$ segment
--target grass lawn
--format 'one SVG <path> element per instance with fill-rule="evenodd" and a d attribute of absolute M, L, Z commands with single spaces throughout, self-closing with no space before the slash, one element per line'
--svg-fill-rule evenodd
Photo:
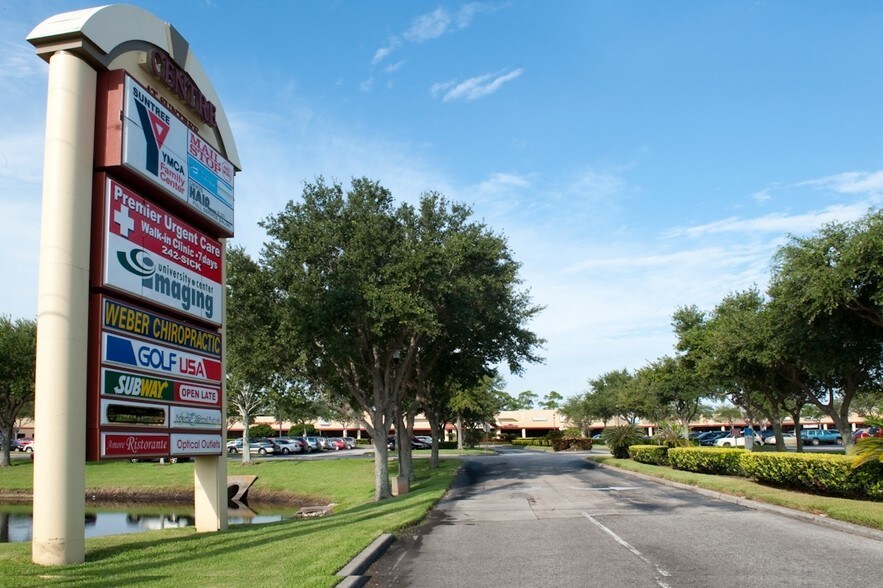
<path fill-rule="evenodd" d="M 745 478 L 734 476 L 720 476 L 676 470 L 669 467 L 638 463 L 630 459 L 619 459 L 603 455 L 592 455 L 590 459 L 608 465 L 722 493 L 743 497 L 748 499 L 816 514 L 824 515 L 830 518 L 860 525 L 883 531 L 883 502 L 822 496 L 777 488 L 757 483 Z"/>
<path fill-rule="evenodd" d="M 0 586 L 129 586 L 186 587 L 333 586 L 341 579 L 333 575 L 381 533 L 398 531 L 419 522 L 447 489 L 460 462 L 455 460 L 443 461 L 439 470 L 428 471 L 428 460 L 414 460 L 417 479 L 408 495 L 376 503 L 372 502 L 374 478 L 373 461 L 364 459 L 305 461 L 266 461 L 247 467 L 229 463 L 228 474 L 248 474 L 260 477 L 253 488 L 257 493 L 282 492 L 314 504 L 336 503 L 333 514 L 320 518 L 294 520 L 258 525 L 235 526 L 225 533 L 198 534 L 192 529 L 171 529 L 86 539 L 86 564 L 49 568 L 31 564 L 31 543 L 0 544 Z M 191 492 L 193 487 L 193 464 L 160 465 L 152 463 L 103 462 L 86 465 L 87 488 L 117 488 L 132 492 Z M 30 490 L 33 467 L 28 461 L 0 471 L 0 491 Z"/>

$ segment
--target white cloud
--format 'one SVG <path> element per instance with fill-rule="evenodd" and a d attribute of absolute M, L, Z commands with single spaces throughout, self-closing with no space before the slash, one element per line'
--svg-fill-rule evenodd
<path fill-rule="evenodd" d="M 848 172 L 802 182 L 797 186 L 809 186 L 820 189 L 826 189 L 845 194 L 856 194 L 879 195 L 883 192 L 883 170 L 869 172 Z"/>
<path fill-rule="evenodd" d="M 399 37 L 393 36 L 388 41 L 387 45 L 376 50 L 371 63 L 374 65 L 378 64 L 401 45 L 401 41 Z"/>
<path fill-rule="evenodd" d="M 430 92 L 433 97 L 441 96 L 443 102 L 456 101 L 454 100 L 474 101 L 494 93 L 500 89 L 504 83 L 516 79 L 524 73 L 523 67 L 503 74 L 485 74 L 471 78 L 462 82 L 453 81 L 434 84 L 430 87 Z"/>
<path fill-rule="evenodd" d="M 388 65 L 384 70 L 384 72 L 389 73 L 393 73 L 401 68 L 405 64 L 405 60 L 401 60 L 393 64 Z"/>
<path fill-rule="evenodd" d="M 445 7 L 440 7 L 434 11 L 415 18 L 408 30 L 403 34 L 404 38 L 413 43 L 418 44 L 444 35 L 449 29 L 452 23 L 452 19 Z"/>
<path fill-rule="evenodd" d="M 394 35 L 389 38 L 386 45 L 377 50 L 372 59 L 372 65 L 377 65 L 393 52 L 402 46 L 402 38 L 413 44 L 419 44 L 442 37 L 447 34 L 463 30 L 470 27 L 476 15 L 483 12 L 492 12 L 498 8 L 490 4 L 482 2 L 472 2 L 464 5 L 452 14 L 444 7 L 440 7 L 431 12 L 415 17 L 405 32 L 400 35 Z"/>
<path fill-rule="evenodd" d="M 735 233 L 747 234 L 752 233 L 803 233 L 812 231 L 827 223 L 852 221 L 859 218 L 868 211 L 872 203 L 865 201 L 844 205 L 833 205 L 820 210 L 799 214 L 774 213 L 754 218 L 746 218 L 732 217 L 709 223 L 690 227 L 675 227 L 664 235 L 671 238 L 680 237 L 698 237 L 712 234 Z"/>
<path fill-rule="evenodd" d="M 495 194 L 508 191 L 514 188 L 518 189 L 530 186 L 530 180 L 524 177 L 515 174 L 505 173 L 493 173 L 490 178 L 478 184 L 476 187 L 479 192 Z"/>
<path fill-rule="evenodd" d="M 766 202 L 772 199 L 772 197 L 768 191 L 768 190 L 764 189 L 754 193 L 752 197 L 756 202 L 761 203 Z"/>

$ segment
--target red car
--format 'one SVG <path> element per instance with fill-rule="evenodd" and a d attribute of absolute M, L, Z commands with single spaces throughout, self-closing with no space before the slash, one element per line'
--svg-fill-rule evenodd
<path fill-rule="evenodd" d="M 856 430 L 853 435 L 854 441 L 858 441 L 863 438 L 872 437 L 883 437 L 883 428 L 875 426 L 871 426 L 869 427 Z"/>
<path fill-rule="evenodd" d="M 346 443 L 343 439 L 339 438 L 326 438 L 326 446 L 328 450 L 342 450 L 347 449 Z"/>

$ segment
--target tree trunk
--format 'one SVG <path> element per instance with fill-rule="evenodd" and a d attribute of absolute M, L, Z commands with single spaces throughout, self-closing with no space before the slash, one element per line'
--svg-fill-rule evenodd
<path fill-rule="evenodd" d="M 436 418 L 427 414 L 427 418 L 430 426 L 430 432 L 432 440 L 432 445 L 429 469 L 438 469 L 439 465 L 439 424 Z"/>
<path fill-rule="evenodd" d="M 243 436 L 241 464 L 244 465 L 251 465 L 252 463 L 250 448 L 249 426 L 252 418 L 250 414 L 243 414 L 243 421 L 244 425 L 243 432 Z"/>
<path fill-rule="evenodd" d="M 3 437 L 0 440 L 0 444 L 3 448 L 0 448 L 0 467 L 6 467 L 11 465 L 10 450 L 13 428 L 11 427 L 4 427 L 0 434 Z"/>
<path fill-rule="evenodd" d="M 402 412 L 400 408 L 396 408 L 394 413 L 396 433 L 396 449 L 398 457 L 398 476 L 413 480 L 411 445 L 410 435 L 407 429 Z"/>
<path fill-rule="evenodd" d="M 456 419 L 457 439 L 457 446 L 458 450 L 464 450 L 463 439 L 463 434 L 462 417 L 458 414 Z"/>

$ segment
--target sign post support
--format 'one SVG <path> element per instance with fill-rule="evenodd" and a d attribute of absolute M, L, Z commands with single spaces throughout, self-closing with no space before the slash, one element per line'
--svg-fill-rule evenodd
<path fill-rule="evenodd" d="M 81 59 L 67 51 L 58 51 L 50 59 L 44 170 L 38 310 L 38 327 L 36 389 L 40 391 L 35 400 L 35 436 L 41 448 L 35 457 L 34 478 L 34 509 L 32 555 L 34 563 L 46 565 L 83 563 L 85 555 L 84 523 L 85 507 L 85 477 L 84 466 L 87 394 L 86 386 L 90 241 L 89 230 L 92 192 L 92 159 L 95 117 L 96 71 Z"/>

